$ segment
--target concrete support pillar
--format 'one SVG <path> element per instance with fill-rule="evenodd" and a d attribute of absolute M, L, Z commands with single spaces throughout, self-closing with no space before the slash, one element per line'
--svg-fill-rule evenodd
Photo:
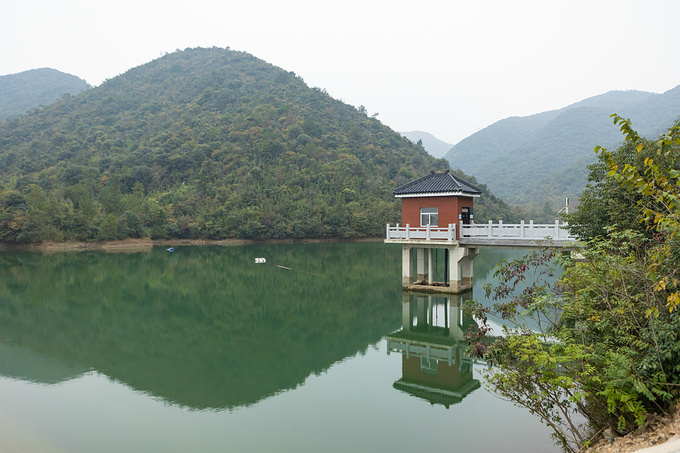
<path fill-rule="evenodd" d="M 449 286 L 453 291 L 457 291 L 461 290 L 462 286 L 462 278 L 460 266 L 460 261 L 464 253 L 465 248 L 460 246 L 457 246 L 449 248 L 449 261 L 448 265 L 449 275 Z"/>
<path fill-rule="evenodd" d="M 473 280 L 473 260 L 479 253 L 479 248 L 466 248 L 464 256 L 461 260 L 462 280 L 462 284 L 471 288 Z"/>
<path fill-rule="evenodd" d="M 435 292 L 458 292 L 468 289 L 472 285 L 473 269 L 472 261 L 479 252 L 479 248 L 448 244 L 442 248 L 444 253 L 436 253 L 435 249 L 431 247 L 423 247 L 418 244 L 402 244 L 402 287 Z M 435 273 L 440 265 L 445 272 L 444 280 L 448 282 L 448 287 L 440 285 L 435 286 L 435 282 L 442 280 Z M 445 256 L 444 262 L 442 262 L 440 256 Z"/>
<path fill-rule="evenodd" d="M 473 257 L 470 257 L 469 254 L 462 257 L 460 261 L 461 270 L 462 284 L 468 286 L 472 284 L 473 272 L 473 263 L 472 261 Z"/>
<path fill-rule="evenodd" d="M 449 285 L 455 292 L 465 288 L 472 286 L 473 271 L 473 267 L 472 263 L 474 258 L 479 252 L 479 248 L 472 248 L 457 246 L 449 249 L 449 260 L 448 264 L 449 270 Z"/>
<path fill-rule="evenodd" d="M 416 256 L 417 262 L 417 281 L 421 282 L 427 280 L 427 268 L 426 249 L 420 247 L 416 249 L 417 258 Z"/>
<path fill-rule="evenodd" d="M 408 246 L 404 245 L 402 248 L 402 287 L 406 287 L 413 283 L 413 276 L 412 253 L 412 248 Z"/>

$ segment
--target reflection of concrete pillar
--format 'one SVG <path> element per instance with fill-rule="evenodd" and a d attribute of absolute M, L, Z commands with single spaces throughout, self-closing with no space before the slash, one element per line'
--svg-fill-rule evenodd
<path fill-rule="evenodd" d="M 462 329 L 461 318 L 461 297 L 457 295 L 452 297 L 448 298 L 449 310 L 449 337 L 453 338 L 457 340 L 463 340 L 464 333 Z"/>
<path fill-rule="evenodd" d="M 433 281 L 434 283 L 433 271 L 434 267 L 433 258 L 433 249 L 428 247 L 428 284 L 432 284 Z"/>
<path fill-rule="evenodd" d="M 405 287 L 413 283 L 412 251 L 411 247 L 404 245 L 402 249 L 402 286 Z"/>
<path fill-rule="evenodd" d="M 406 291 L 402 295 L 402 327 L 404 331 L 410 331 L 412 322 L 411 309 L 412 305 L 411 301 L 411 297 Z"/>
<path fill-rule="evenodd" d="M 415 300 L 416 305 L 415 309 L 416 315 L 418 319 L 418 326 L 422 326 L 426 325 L 428 309 L 427 298 L 422 296 L 420 297 L 416 297 Z"/>
<path fill-rule="evenodd" d="M 417 281 L 421 282 L 427 280 L 427 275 L 426 264 L 427 266 L 426 257 L 426 249 L 422 248 L 417 248 L 417 253 L 416 251 L 417 257 Z"/>

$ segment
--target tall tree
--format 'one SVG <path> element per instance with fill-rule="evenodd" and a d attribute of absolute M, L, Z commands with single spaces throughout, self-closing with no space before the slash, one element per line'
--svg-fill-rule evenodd
<path fill-rule="evenodd" d="M 615 228 L 605 223 L 616 215 L 605 215 L 598 230 L 585 241 L 585 262 L 565 262 L 564 274 L 555 286 L 549 282 L 550 268 L 540 273 L 536 269 L 549 264 L 553 256 L 549 250 L 499 266 L 496 272 L 500 284 L 487 287 L 487 294 L 497 301 L 491 308 L 472 302 L 468 308 L 482 321 L 482 328 L 468 335 L 472 353 L 483 356 L 495 365 L 487 374 L 491 387 L 501 396 L 529 409 L 553 429 L 557 441 L 567 450 L 576 451 L 609 427 L 616 436 L 632 431 L 645 421 L 647 414 L 666 411 L 680 399 L 680 329 L 678 279 L 680 256 L 680 176 L 679 165 L 680 135 L 677 124 L 655 142 L 641 140 L 628 121 L 615 116 L 627 142 L 614 154 L 598 147 L 601 162 L 601 183 L 591 189 L 602 210 L 624 205 L 634 214 L 633 221 Z M 491 315 L 505 324 L 504 335 L 489 340 Z M 588 426 L 579 426 L 573 413 L 579 413 L 589 422 Z M 635 196 L 627 199 L 612 183 Z M 585 204 L 584 209 L 591 210 L 595 204 Z M 641 221 L 646 225 L 645 229 L 638 228 Z"/>

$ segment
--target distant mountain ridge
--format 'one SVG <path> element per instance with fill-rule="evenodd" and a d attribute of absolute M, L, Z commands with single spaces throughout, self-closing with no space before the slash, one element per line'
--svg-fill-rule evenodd
<path fill-rule="evenodd" d="M 67 94 L 75 95 L 92 87 L 87 82 L 75 76 L 49 68 L 41 68 L 8 75 L 0 76 L 0 121 L 9 119 L 25 113 L 33 108 L 52 103 Z"/>
<path fill-rule="evenodd" d="M 412 131 L 408 132 L 400 132 L 401 135 L 407 138 L 412 142 L 417 144 L 420 139 L 422 145 L 429 154 L 437 158 L 443 158 L 451 149 L 453 145 L 443 141 L 428 132 L 420 131 Z"/>
<path fill-rule="evenodd" d="M 525 117 L 512 117 L 501 120 L 459 142 L 445 156 L 452 166 L 474 176 L 498 196 L 511 203 L 533 206 L 541 206 L 547 201 L 556 206 L 561 204 L 565 197 L 577 198 L 585 187 L 587 175 L 586 165 L 595 161 L 594 147 L 598 145 L 610 148 L 618 146 L 622 138 L 619 128 L 614 125 L 609 115 L 616 113 L 631 120 L 636 130 L 646 137 L 655 137 L 666 130 L 680 114 L 680 85 L 662 94 L 637 91 L 613 91 L 589 98 L 558 110 L 548 111 Z"/>

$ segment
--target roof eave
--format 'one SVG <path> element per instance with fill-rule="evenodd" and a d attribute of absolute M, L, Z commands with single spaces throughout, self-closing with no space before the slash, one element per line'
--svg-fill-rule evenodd
<path fill-rule="evenodd" d="M 481 196 L 481 193 L 474 194 L 470 193 L 458 192 L 442 192 L 438 193 L 431 192 L 427 193 L 402 194 L 393 194 L 397 198 L 402 198 L 425 197 L 441 197 L 450 196 L 467 197 L 471 197 L 476 198 Z"/>

